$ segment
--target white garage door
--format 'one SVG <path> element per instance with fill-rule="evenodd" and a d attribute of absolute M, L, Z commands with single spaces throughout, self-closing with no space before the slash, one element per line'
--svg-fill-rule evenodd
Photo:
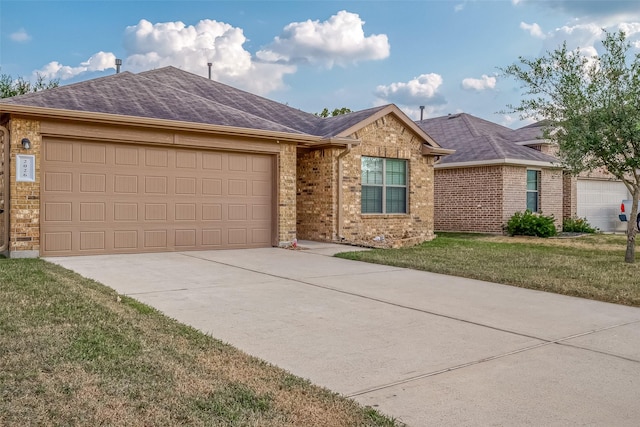
<path fill-rule="evenodd" d="M 626 223 L 622 223 L 618 217 L 621 200 L 629 198 L 629 194 L 623 183 L 611 181 L 579 179 L 577 182 L 577 215 L 582 218 L 586 218 L 591 225 L 598 228 L 602 231 L 607 232 L 619 231 L 623 232 L 626 228 Z"/>

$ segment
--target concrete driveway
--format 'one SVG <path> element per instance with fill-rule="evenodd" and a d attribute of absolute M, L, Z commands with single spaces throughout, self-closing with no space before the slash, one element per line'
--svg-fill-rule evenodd
<path fill-rule="evenodd" d="M 304 250 L 264 249 L 58 258 L 47 259 L 150 305 L 173 317 L 302 377 L 371 406 L 413 426 L 442 425 L 567 425 L 638 426 L 640 417 L 640 309 L 539 292 L 485 282 L 333 258 L 329 255 L 351 247 L 303 242 Z"/>

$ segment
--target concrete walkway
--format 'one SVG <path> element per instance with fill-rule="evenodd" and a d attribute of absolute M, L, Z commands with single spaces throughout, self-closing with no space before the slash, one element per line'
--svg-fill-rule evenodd
<path fill-rule="evenodd" d="M 336 252 L 360 248 L 302 242 L 303 250 L 265 249 L 55 258 L 47 259 L 96 280 L 241 349 L 328 388 L 376 408 L 412 426 L 443 425 L 467 426 L 476 425 L 558 425 L 636 426 L 640 424 L 640 309 L 448 276 L 339 259 L 329 256 Z"/>

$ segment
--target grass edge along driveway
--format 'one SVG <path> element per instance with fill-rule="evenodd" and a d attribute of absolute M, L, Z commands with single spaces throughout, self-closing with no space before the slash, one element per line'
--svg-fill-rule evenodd
<path fill-rule="evenodd" d="M 626 236 L 599 234 L 562 239 L 556 238 L 548 239 L 524 237 L 515 237 L 462 233 L 438 233 L 437 239 L 412 247 L 397 249 L 376 249 L 371 251 L 347 252 L 335 255 L 342 258 L 389 265 L 475 279 L 602 301 L 640 307 L 640 259 L 634 264 L 624 263 Z"/>
<path fill-rule="evenodd" d="M 39 259 L 0 259 L 0 426 L 43 425 L 128 425 L 265 426 L 394 426 L 402 424 L 356 402 L 319 387 L 182 324 L 131 298 L 118 296 L 115 291 L 63 268 Z"/>

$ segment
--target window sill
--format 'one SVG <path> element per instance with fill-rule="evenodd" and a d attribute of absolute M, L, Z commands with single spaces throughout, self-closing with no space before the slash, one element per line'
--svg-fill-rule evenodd
<path fill-rule="evenodd" d="M 361 217 L 364 218 L 395 218 L 408 217 L 411 215 L 408 213 L 393 213 L 389 214 L 385 213 L 361 213 Z"/>

